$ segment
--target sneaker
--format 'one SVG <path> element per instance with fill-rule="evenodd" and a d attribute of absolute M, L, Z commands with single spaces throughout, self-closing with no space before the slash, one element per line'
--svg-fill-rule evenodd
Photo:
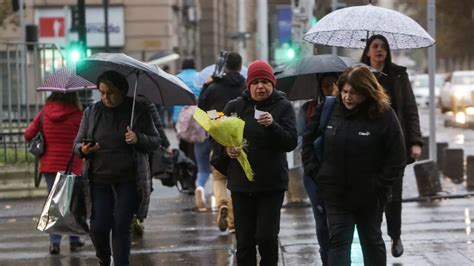
<path fill-rule="evenodd" d="M 75 252 L 80 251 L 85 244 L 86 243 L 82 240 L 80 240 L 76 242 L 70 242 L 70 250 L 71 252 Z"/>
<path fill-rule="evenodd" d="M 196 206 L 199 212 L 203 212 L 206 211 L 205 198 L 205 192 L 203 187 L 202 186 L 198 186 L 195 191 L 195 198 Z"/>
<path fill-rule="evenodd" d="M 228 231 L 230 234 L 234 234 L 235 232 L 235 226 L 233 224 L 229 224 L 231 225 L 228 225 Z"/>
<path fill-rule="evenodd" d="M 228 227 L 227 219 L 228 213 L 228 207 L 225 205 L 223 205 L 219 207 L 219 208 L 217 220 L 217 224 L 220 231 L 226 231 Z"/>
<path fill-rule="evenodd" d="M 50 243 L 49 253 L 52 255 L 56 255 L 60 253 L 60 246 L 61 245 L 52 243 L 51 245 Z"/>
<path fill-rule="evenodd" d="M 144 233 L 144 227 L 141 221 L 135 216 L 134 217 L 132 221 L 131 228 L 131 230 L 133 235 L 138 237 L 142 237 Z"/>
<path fill-rule="evenodd" d="M 392 245 L 391 250 L 393 258 L 394 257 L 398 257 L 402 256 L 403 252 L 404 252 L 404 248 L 402 242 L 400 238 L 397 239 L 393 240 L 392 241 Z"/>

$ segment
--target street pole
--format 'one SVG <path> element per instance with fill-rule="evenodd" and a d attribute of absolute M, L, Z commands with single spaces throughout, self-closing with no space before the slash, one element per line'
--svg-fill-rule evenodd
<path fill-rule="evenodd" d="M 28 91 L 27 93 L 26 78 L 26 70 L 27 66 L 26 61 L 27 52 L 26 45 L 25 41 L 26 41 L 25 27 L 24 8 L 24 0 L 19 0 L 19 12 L 20 32 L 19 30 L 21 43 L 20 47 L 21 55 L 20 61 L 21 59 L 20 77 L 21 75 L 21 87 L 18 88 L 19 92 L 19 94 L 24 96 L 23 100 L 25 101 L 26 109 L 26 115 L 29 120 L 29 106 L 27 100 L 26 102 Z M 21 106 L 20 102 L 18 102 L 18 105 Z M 20 114 L 21 116 L 21 112 L 20 110 Z"/>
<path fill-rule="evenodd" d="M 238 6 L 239 12 L 238 16 L 239 20 L 238 26 L 239 28 L 239 33 L 243 34 L 241 40 L 240 38 L 239 47 L 239 54 L 241 55 L 243 64 L 247 65 L 247 58 L 245 46 L 246 39 L 245 34 L 247 32 L 246 27 L 246 18 L 245 13 L 246 15 L 245 9 L 246 5 L 245 4 L 246 0 L 239 0 L 239 8 Z"/>
<path fill-rule="evenodd" d="M 108 11 L 109 1 L 107 0 L 103 0 L 104 12 L 104 26 L 105 44 L 105 51 L 108 52 L 109 52 L 109 37 L 108 20 Z"/>
<path fill-rule="evenodd" d="M 258 59 L 268 61 L 268 0 L 258 0 L 257 5 L 257 43 Z"/>
<path fill-rule="evenodd" d="M 429 143 L 430 159 L 436 162 L 437 158 L 436 133 L 435 129 L 436 125 L 435 121 L 436 119 L 436 115 L 435 110 L 436 106 L 435 101 L 435 84 L 436 62 L 436 44 L 435 44 L 428 48 L 428 62 L 429 84 L 429 103 L 430 101 L 429 110 L 430 115 L 429 118 L 429 133 Z M 428 0 L 427 5 L 428 31 L 432 38 L 436 40 L 436 0 Z"/>

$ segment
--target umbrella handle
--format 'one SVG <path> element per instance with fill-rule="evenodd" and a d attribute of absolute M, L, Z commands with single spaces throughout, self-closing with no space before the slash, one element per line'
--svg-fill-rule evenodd
<path fill-rule="evenodd" d="M 133 129 L 133 127 L 134 111 L 136 102 L 137 88 L 138 80 L 139 76 L 139 72 L 138 70 L 134 73 L 136 73 L 136 77 L 134 90 L 133 99 L 131 115 L 130 126 L 131 129 Z"/>

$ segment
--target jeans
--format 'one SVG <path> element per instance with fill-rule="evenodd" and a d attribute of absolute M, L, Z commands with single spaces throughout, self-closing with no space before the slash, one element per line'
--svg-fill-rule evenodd
<path fill-rule="evenodd" d="M 280 229 L 280 211 L 283 203 L 284 195 L 284 191 L 274 191 L 249 193 L 247 192 L 236 192 L 232 191 L 231 194 L 234 210 L 234 220 L 236 232 L 237 248 L 237 265 L 257 265 L 256 250 L 257 245 L 261 258 L 260 265 L 278 265 L 278 236 Z"/>
<path fill-rule="evenodd" d="M 206 182 L 208 181 L 211 170 L 210 157 L 211 145 L 209 139 L 207 139 L 202 143 L 195 143 L 194 146 L 194 152 L 197 164 L 198 171 L 197 175 L 196 186 L 206 187 L 205 186 Z"/>
<path fill-rule="evenodd" d="M 92 214 L 90 224 L 90 231 L 91 239 L 96 250 L 96 255 L 99 259 L 101 265 L 109 265 L 111 253 L 110 240 L 111 231 L 112 233 L 112 250 L 114 265 L 129 265 L 129 259 L 131 243 L 131 237 L 130 226 L 134 215 L 138 207 L 139 199 L 135 180 L 132 182 L 109 184 L 92 184 L 91 188 L 92 204 Z"/>
<path fill-rule="evenodd" d="M 349 209 L 341 203 L 326 201 L 326 206 L 328 221 L 330 239 L 329 260 L 329 265 L 340 266 L 351 265 L 351 247 L 355 226 L 357 226 L 359 237 L 364 259 L 364 265 L 368 266 L 372 266 L 386 265 L 386 253 L 385 244 L 382 237 L 381 228 L 383 208 L 377 203 L 370 206 L 363 206 L 357 209 Z"/>
<path fill-rule="evenodd" d="M 56 173 L 43 173 L 44 176 L 46 181 L 48 192 L 48 194 L 51 190 L 55 181 Z M 60 244 L 62 237 L 62 235 L 58 234 L 50 234 L 50 243 L 53 244 Z M 80 240 L 79 236 L 70 235 L 69 238 L 70 243 L 76 243 L 80 242 Z"/>
<path fill-rule="evenodd" d="M 313 179 L 309 176 L 304 175 L 303 180 L 304 186 L 311 203 L 313 214 L 315 220 L 316 228 L 316 234 L 320 248 L 319 250 L 321 258 L 323 265 L 327 265 L 328 261 L 329 241 L 329 231 L 327 223 L 326 209 L 324 205 L 324 201 L 319 188 Z"/>

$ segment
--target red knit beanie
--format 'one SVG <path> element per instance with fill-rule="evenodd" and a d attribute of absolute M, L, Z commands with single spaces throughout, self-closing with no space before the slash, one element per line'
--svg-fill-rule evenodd
<path fill-rule="evenodd" d="M 276 81 L 276 79 L 273 73 L 273 70 L 271 66 L 266 62 L 262 60 L 256 60 L 249 65 L 247 75 L 246 84 L 248 88 L 252 82 L 257 79 L 266 79 L 270 81 L 273 85 L 273 87 L 275 87 Z"/>

